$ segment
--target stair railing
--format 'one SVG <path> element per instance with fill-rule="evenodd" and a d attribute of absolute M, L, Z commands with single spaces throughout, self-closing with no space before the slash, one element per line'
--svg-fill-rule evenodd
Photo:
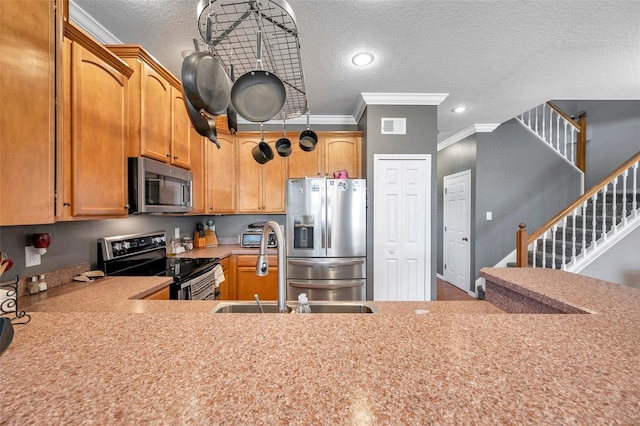
<path fill-rule="evenodd" d="M 609 175 L 529 236 L 524 223 L 520 224 L 516 236 L 516 267 L 527 267 L 529 263 L 529 250 L 533 253 L 530 266 L 565 269 L 580 256 L 584 257 L 590 254 L 612 237 L 632 219 L 640 219 L 638 196 L 639 192 L 638 170 L 640 162 L 640 151 Z M 567 237 L 571 238 L 571 247 L 567 250 Z M 569 225 L 572 229 L 571 233 L 566 232 Z M 606 203 L 612 204 L 608 212 Z M 582 235 L 578 236 L 577 230 L 581 230 Z"/>
<path fill-rule="evenodd" d="M 586 113 L 581 113 L 577 122 L 575 121 L 551 102 L 547 102 L 521 114 L 516 117 L 524 126 L 544 140 L 556 151 L 568 161 L 582 171 L 585 172 L 586 156 Z"/>

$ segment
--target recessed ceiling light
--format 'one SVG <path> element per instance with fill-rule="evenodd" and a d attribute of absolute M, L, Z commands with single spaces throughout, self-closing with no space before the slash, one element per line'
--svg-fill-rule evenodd
<path fill-rule="evenodd" d="M 456 113 L 461 113 L 466 111 L 467 109 L 467 107 L 463 106 L 459 106 L 455 108 L 452 111 Z"/>
<path fill-rule="evenodd" d="M 352 63 L 357 66 L 366 66 L 372 63 L 374 59 L 374 58 L 373 54 L 366 52 L 362 52 L 357 54 L 352 57 Z"/>

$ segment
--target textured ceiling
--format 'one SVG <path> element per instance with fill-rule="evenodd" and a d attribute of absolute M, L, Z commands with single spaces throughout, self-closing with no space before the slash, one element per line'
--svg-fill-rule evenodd
<path fill-rule="evenodd" d="M 551 99 L 640 99 L 640 0 L 287 0 L 294 12 L 298 26 L 307 97 L 313 122 L 325 118 L 323 122 L 348 118 L 353 120 L 362 93 L 448 93 L 438 112 L 439 142 L 475 124 L 503 122 L 528 109 Z M 181 51 L 193 49 L 193 38 L 199 37 L 196 12 L 197 0 L 72 0 L 71 15 L 73 19 L 84 11 L 121 42 L 140 44 L 179 78 L 182 61 Z M 350 64 L 351 55 L 360 50 L 372 51 L 377 59 L 369 67 L 357 69 Z M 466 105 L 469 111 L 457 115 L 451 111 L 457 105 Z"/>

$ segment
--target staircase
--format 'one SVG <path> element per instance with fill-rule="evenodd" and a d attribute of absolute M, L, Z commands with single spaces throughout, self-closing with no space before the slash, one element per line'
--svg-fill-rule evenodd
<path fill-rule="evenodd" d="M 633 230 L 640 225 L 640 193 L 638 175 L 638 169 L 640 162 L 640 151 L 600 182 L 543 226 L 529 236 L 526 230 L 526 226 L 521 223 L 517 238 L 516 266 L 526 266 L 561 269 L 576 272 L 580 270 Z"/>

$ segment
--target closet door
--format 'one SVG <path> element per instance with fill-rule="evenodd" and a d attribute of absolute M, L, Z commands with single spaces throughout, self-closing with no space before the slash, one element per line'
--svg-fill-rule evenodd
<path fill-rule="evenodd" d="M 384 156 L 375 156 L 374 164 L 374 300 L 389 301 L 420 301 L 431 300 L 430 242 L 431 216 L 430 205 L 431 155 Z"/>

